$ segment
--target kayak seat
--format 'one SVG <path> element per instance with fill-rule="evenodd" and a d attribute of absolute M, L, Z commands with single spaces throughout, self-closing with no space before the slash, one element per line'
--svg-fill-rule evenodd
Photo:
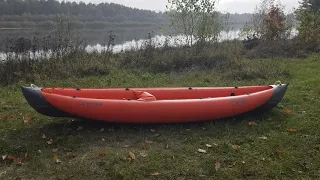
<path fill-rule="evenodd" d="M 152 101 L 156 100 L 156 97 L 150 93 L 149 93 L 145 91 L 134 91 L 135 96 L 136 96 L 138 101 Z"/>

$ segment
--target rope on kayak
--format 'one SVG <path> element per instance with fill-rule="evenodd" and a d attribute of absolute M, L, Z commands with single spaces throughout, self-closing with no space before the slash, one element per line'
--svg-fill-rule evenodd
<path fill-rule="evenodd" d="M 279 80 L 275 82 L 274 85 L 282 86 L 281 80 L 280 82 Z"/>

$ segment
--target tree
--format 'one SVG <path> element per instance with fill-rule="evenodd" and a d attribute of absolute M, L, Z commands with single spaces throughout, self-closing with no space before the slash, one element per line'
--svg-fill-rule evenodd
<path fill-rule="evenodd" d="M 170 26 L 175 28 L 180 33 L 182 29 L 183 34 L 186 36 L 186 44 L 192 44 L 196 41 L 200 42 L 204 42 L 207 40 L 216 40 L 218 35 L 222 29 L 221 26 L 219 14 L 215 10 L 215 6 L 216 0 L 168 0 L 169 4 L 167 7 L 171 22 Z"/>
<path fill-rule="evenodd" d="M 252 16 L 250 22 L 246 24 L 242 30 L 240 35 L 248 40 L 253 40 L 258 39 L 262 42 L 267 43 L 276 43 L 280 40 L 285 40 L 289 38 L 291 34 L 293 27 L 292 20 L 289 15 L 284 13 L 283 6 L 279 3 L 275 3 L 275 0 L 262 0 L 260 6 L 256 8 L 255 12 Z"/>
<path fill-rule="evenodd" d="M 320 1 L 316 0 L 303 0 L 300 4 L 300 6 L 296 13 L 299 21 L 300 21 L 300 24 L 298 28 L 299 33 L 298 37 L 302 46 L 305 47 L 310 50 L 315 50 L 320 49 Z"/>

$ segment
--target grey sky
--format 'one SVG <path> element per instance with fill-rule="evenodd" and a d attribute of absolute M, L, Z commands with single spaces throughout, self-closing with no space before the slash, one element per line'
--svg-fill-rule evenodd
<path fill-rule="evenodd" d="M 138 8 L 142 9 L 146 9 L 158 11 L 162 11 L 165 10 L 165 5 L 167 4 L 167 0 L 65 0 L 68 1 L 74 1 L 78 2 L 82 1 L 87 3 L 92 2 L 92 3 L 111 2 L 125 5 L 126 6 Z M 260 4 L 260 0 L 219 0 L 217 7 L 218 10 L 225 11 L 232 13 L 238 12 L 237 13 L 253 12 L 256 5 Z M 279 0 L 284 7 L 285 5 L 286 11 L 290 11 L 294 8 L 299 6 L 299 0 Z"/>

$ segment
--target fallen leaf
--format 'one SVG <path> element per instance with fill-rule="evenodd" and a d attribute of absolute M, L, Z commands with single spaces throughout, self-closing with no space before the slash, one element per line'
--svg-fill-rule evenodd
<path fill-rule="evenodd" d="M 7 156 L 7 158 L 5 159 L 10 160 L 16 160 L 16 157 L 14 156 Z"/>
<path fill-rule="evenodd" d="M 54 153 L 54 157 L 53 158 L 56 164 L 58 164 L 62 162 L 59 158 L 57 153 Z"/>
<path fill-rule="evenodd" d="M 66 154 L 67 157 L 71 159 L 71 158 L 75 158 L 76 157 L 73 153 L 69 152 Z"/>
<path fill-rule="evenodd" d="M 60 148 L 55 148 L 57 149 L 52 149 L 52 153 L 57 153 L 59 149 Z"/>
<path fill-rule="evenodd" d="M 155 172 L 150 175 L 152 176 L 159 176 L 161 174 L 159 172 Z"/>
<path fill-rule="evenodd" d="M 9 114 L 5 116 L 4 119 L 8 119 L 14 116 L 10 114 Z"/>
<path fill-rule="evenodd" d="M 155 133 L 155 137 L 157 137 L 161 135 L 162 134 L 157 133 L 156 135 Z"/>
<path fill-rule="evenodd" d="M 129 151 L 130 160 L 135 160 L 136 158 L 134 153 L 130 152 Z"/>
<path fill-rule="evenodd" d="M 203 153 L 207 153 L 207 151 L 203 149 L 198 149 L 198 152 Z"/>
<path fill-rule="evenodd" d="M 256 126 L 259 125 L 255 122 L 249 122 L 248 125 L 251 126 Z"/>
<path fill-rule="evenodd" d="M 292 114 L 292 111 L 289 109 L 285 108 L 283 111 L 284 114 L 288 115 Z"/>
<path fill-rule="evenodd" d="M 205 145 L 209 148 L 212 148 L 212 145 L 208 144 Z"/>
<path fill-rule="evenodd" d="M 23 118 L 24 120 L 25 125 L 26 124 L 30 122 L 31 120 L 31 118 L 29 114 L 28 114 Z"/>
<path fill-rule="evenodd" d="M 145 157 L 147 157 L 147 152 L 143 151 L 141 153 L 140 151 L 140 156 Z"/>
<path fill-rule="evenodd" d="M 220 168 L 221 166 L 221 164 L 219 160 L 217 160 L 215 165 L 215 169 L 217 172 Z"/>
<path fill-rule="evenodd" d="M 53 158 L 55 161 L 59 159 L 58 154 L 56 152 L 52 154 L 55 156 Z"/>
<path fill-rule="evenodd" d="M 276 149 L 275 152 L 277 153 L 281 153 L 281 150 L 280 149 Z"/>
<path fill-rule="evenodd" d="M 47 142 L 48 145 L 52 145 L 53 144 L 53 140 L 51 139 L 48 141 Z"/>
<path fill-rule="evenodd" d="M 45 134 L 43 134 L 42 137 L 42 139 L 46 139 L 47 138 Z"/>
<path fill-rule="evenodd" d="M 38 153 L 41 154 L 43 152 L 40 150 L 38 150 Z"/>
<path fill-rule="evenodd" d="M 0 177 L 5 176 L 7 173 L 7 171 L 4 171 L 0 173 Z"/>
<path fill-rule="evenodd" d="M 101 157 L 105 157 L 109 154 L 106 152 L 100 152 L 97 154 Z"/>
<path fill-rule="evenodd" d="M 152 129 L 149 130 L 153 133 L 157 130 Z"/>
<path fill-rule="evenodd" d="M 105 130 L 106 129 L 102 128 L 101 127 L 100 132 L 104 132 Z"/>
<path fill-rule="evenodd" d="M 83 127 L 79 126 L 76 130 L 78 131 L 83 130 Z"/>
<path fill-rule="evenodd" d="M 25 153 L 24 157 L 25 159 L 28 158 L 28 153 Z"/>
<path fill-rule="evenodd" d="M 294 128 L 291 128 L 287 130 L 290 132 L 296 132 L 298 131 Z"/>
<path fill-rule="evenodd" d="M 146 140 L 145 142 L 148 144 L 153 144 L 153 141 Z"/>
<path fill-rule="evenodd" d="M 234 145 L 233 148 L 235 151 L 239 151 L 239 146 L 238 145 Z"/>
<path fill-rule="evenodd" d="M 6 159 L 8 155 L 3 155 L 2 158 L 2 160 L 5 160 Z"/>
<path fill-rule="evenodd" d="M 263 136 L 262 137 L 258 137 L 258 138 L 263 140 L 267 140 L 267 137 Z"/>
<path fill-rule="evenodd" d="M 100 140 L 104 142 L 105 140 L 105 138 L 103 138 Z"/>
<path fill-rule="evenodd" d="M 22 160 L 17 160 L 16 163 L 17 166 L 22 166 L 23 164 Z"/>

